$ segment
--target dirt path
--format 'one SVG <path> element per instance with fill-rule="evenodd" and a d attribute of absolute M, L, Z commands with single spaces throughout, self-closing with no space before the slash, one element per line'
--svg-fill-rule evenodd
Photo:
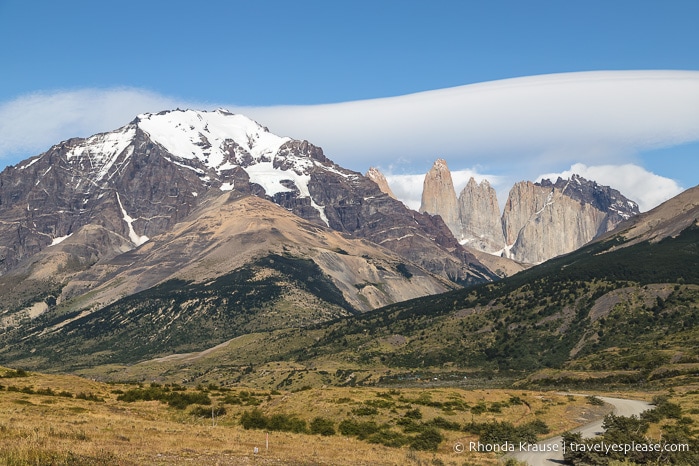
<path fill-rule="evenodd" d="M 550 466 L 563 464 L 562 437 L 558 436 L 537 443 L 535 449 L 534 447 L 529 451 L 523 451 L 508 455 L 520 461 L 524 461 L 531 466 Z M 599 396 L 601 400 L 614 406 L 614 414 L 621 416 L 639 415 L 644 411 L 650 409 L 651 405 L 647 402 L 638 400 L 625 399 L 605 397 Z M 604 419 L 600 419 L 573 430 L 573 432 L 581 432 L 584 438 L 589 438 L 601 434 L 603 430 L 602 425 Z M 538 451 L 530 451 L 534 449 Z"/>

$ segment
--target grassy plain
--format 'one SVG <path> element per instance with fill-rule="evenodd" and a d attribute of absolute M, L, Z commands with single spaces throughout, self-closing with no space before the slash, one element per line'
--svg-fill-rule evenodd
<path fill-rule="evenodd" d="M 552 436 L 603 414 L 609 408 L 592 406 L 583 398 L 541 391 L 513 390 L 466 390 L 455 388 L 406 388 L 394 389 L 359 387 L 312 388 L 298 391 L 259 390 L 241 387 L 223 388 L 216 386 L 191 388 L 176 387 L 184 393 L 205 393 L 213 403 L 209 406 L 192 405 L 180 410 L 161 401 L 126 401 L 117 399 L 131 390 L 138 389 L 139 385 L 107 384 L 73 376 L 29 373 L 22 377 L 0 378 L 0 464 L 17 465 L 67 464 L 80 465 L 275 464 L 391 465 L 416 464 L 474 465 L 496 464 L 499 460 L 495 454 L 475 453 L 458 454 L 453 451 L 454 442 L 476 441 L 478 436 L 458 428 L 467 424 L 506 421 L 518 426 L 538 419 L 546 423 Z M 390 447 L 338 433 L 341 421 L 371 422 L 396 435 L 412 435 L 404 433 L 407 417 L 415 419 L 414 424 L 440 426 L 442 440 L 435 451 L 416 451 L 408 446 Z M 330 436 L 275 431 L 269 432 L 269 450 L 265 445 L 266 431 L 256 429 L 245 430 L 240 423 L 241 414 L 255 409 L 269 416 L 280 414 L 294 416 L 309 423 L 317 417 L 331 420 L 336 433 Z M 225 414 L 212 418 L 208 413 L 211 408 L 225 408 Z M 0 377 L 14 374 L 0 368 Z M 147 391 L 152 386 L 144 383 L 140 388 Z"/>

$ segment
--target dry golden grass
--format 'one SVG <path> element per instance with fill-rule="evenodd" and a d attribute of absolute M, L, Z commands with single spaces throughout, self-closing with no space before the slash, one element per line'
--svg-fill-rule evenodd
<path fill-rule="evenodd" d="M 27 377 L 0 380 L 5 389 L 0 390 L 0 464 L 18 465 L 35 464 L 175 465 L 182 464 L 228 465 L 257 464 L 403 465 L 408 464 L 497 464 L 497 457 L 491 454 L 458 454 L 453 451 L 454 442 L 476 441 L 475 436 L 463 432 L 443 430 L 444 439 L 436 452 L 418 452 L 404 448 L 391 448 L 340 435 L 328 436 L 274 432 L 269 433 L 269 451 L 265 447 L 265 431 L 243 429 L 239 422 L 241 413 L 253 407 L 225 404 L 227 413 L 215 420 L 193 416 L 189 410 L 177 410 L 157 401 L 126 402 L 117 400 L 116 390 L 125 391 L 135 386 L 104 384 L 72 376 L 31 374 Z M 340 420 L 351 418 L 393 424 L 409 409 L 420 408 L 423 422 L 439 417 L 463 424 L 473 421 L 506 420 L 517 425 L 540 418 L 550 426 L 552 436 L 588 419 L 592 411 L 584 398 L 520 390 L 465 390 L 453 388 L 424 389 L 414 388 L 391 391 L 375 388 L 326 388 L 291 392 L 256 391 L 255 396 L 261 403 L 258 407 L 267 415 L 277 413 L 294 414 L 309 422 L 316 416 L 333 419 L 336 427 Z M 417 400 L 439 402 L 459 400 L 474 406 L 483 401 L 488 407 L 497 402 L 505 402 L 515 395 L 527 403 L 504 407 L 498 412 L 489 411 L 479 414 L 410 402 Z M 7 390 L 7 387 L 41 389 L 90 394 L 104 402 Z M 387 400 L 391 406 L 383 408 L 374 416 L 357 416 L 351 411 L 372 401 Z M 239 394 L 245 388 L 235 388 L 228 391 L 209 390 L 214 406 L 220 406 L 225 396 Z"/>

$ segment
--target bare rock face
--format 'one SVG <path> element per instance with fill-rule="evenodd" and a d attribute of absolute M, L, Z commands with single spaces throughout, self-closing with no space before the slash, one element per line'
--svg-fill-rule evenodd
<path fill-rule="evenodd" d="M 511 191 L 502 216 L 503 229 L 507 244 L 506 253 L 509 258 L 528 263 L 539 263 L 554 257 L 577 249 L 602 234 L 614 228 L 621 222 L 639 213 L 637 204 L 621 195 L 618 191 L 575 175 L 569 180 L 558 179 L 555 184 L 546 179 L 540 183 L 522 182 L 515 184 Z"/>
<path fill-rule="evenodd" d="M 370 167 L 365 176 L 376 183 L 379 187 L 380 190 L 394 199 L 397 199 L 390 187 L 385 177 L 379 170 L 374 167 Z"/>
<path fill-rule="evenodd" d="M 502 222 L 505 239 L 507 245 L 512 246 L 517 240 L 523 227 L 529 222 L 533 214 L 543 210 L 550 194 L 552 198 L 551 190 L 543 189 L 532 182 L 528 181 L 523 181 L 515 184 L 511 189 L 502 216 Z"/>
<path fill-rule="evenodd" d="M 613 229 L 621 222 L 639 213 L 638 206 L 616 190 L 574 175 L 568 180 L 559 179 L 554 183 L 547 179 L 537 183 L 526 181 L 516 183 L 511 190 L 501 217 L 496 192 L 486 180 L 478 184 L 472 177 L 460 194 L 457 204 L 450 172 L 445 162 L 439 159 L 425 177 L 421 211 L 440 216 L 459 243 L 472 250 L 495 254 L 527 264 L 535 264 L 575 250 L 602 234 Z"/>
<path fill-rule="evenodd" d="M 479 185 L 472 176 L 458 197 L 459 216 L 461 227 L 461 235 L 459 239 L 461 244 L 478 250 L 491 253 L 502 250 L 504 246 L 504 239 L 499 207 L 496 193 L 487 180 L 483 180 Z"/>
<path fill-rule="evenodd" d="M 461 224 L 459 217 L 459 211 L 454 187 L 450 171 L 445 160 L 441 159 L 437 159 L 426 175 L 424 181 L 420 212 L 427 213 L 434 215 L 439 215 L 447 226 L 457 238 L 460 236 Z"/>
<path fill-rule="evenodd" d="M 118 234 L 137 245 L 152 235 L 163 231 L 189 214 L 196 200 L 193 193 L 200 190 L 201 180 L 194 171 L 183 169 L 168 161 L 166 152 L 133 124 L 114 132 L 97 135 L 87 139 L 72 139 L 53 146 L 48 152 L 16 167 L 7 167 L 0 175 L 0 242 L 0 273 L 10 270 L 23 259 L 32 256 L 50 245 L 54 240 L 71 234 L 87 224 L 98 225 Z M 108 156 L 95 152 L 102 149 Z"/>

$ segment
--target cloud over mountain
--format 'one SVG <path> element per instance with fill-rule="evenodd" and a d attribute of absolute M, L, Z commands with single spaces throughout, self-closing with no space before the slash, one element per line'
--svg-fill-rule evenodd
<path fill-rule="evenodd" d="M 633 164 L 588 166 L 584 164 L 578 163 L 573 165 L 569 169 L 559 173 L 550 173 L 539 176 L 537 180 L 548 179 L 555 181 L 559 176 L 565 179 L 574 174 L 596 181 L 601 184 L 615 187 L 631 199 L 637 202 L 642 212 L 649 210 L 684 190 L 673 180 L 659 176 Z"/>
<path fill-rule="evenodd" d="M 403 167 L 405 173 L 421 172 L 437 157 L 445 158 L 455 170 L 478 166 L 506 177 L 532 178 L 543 172 L 554 172 L 581 162 L 587 167 L 611 165 L 626 166 L 637 152 L 699 140 L 699 71 L 601 71 L 524 77 L 462 86 L 395 97 L 322 105 L 258 107 L 227 106 L 231 111 L 248 115 L 280 135 L 309 140 L 325 149 L 326 154 L 339 164 L 363 172 L 371 165 Z M 47 92 L 26 95 L 0 105 L 0 161 L 13 163 L 44 150 L 60 140 L 113 129 L 126 123 L 139 113 L 177 107 L 213 108 L 219 105 L 183 101 L 141 89 L 119 88 Z M 655 201 L 636 197 L 643 207 Z M 667 183 L 665 195 L 675 189 Z M 623 190 L 625 186 L 609 183 Z"/>

